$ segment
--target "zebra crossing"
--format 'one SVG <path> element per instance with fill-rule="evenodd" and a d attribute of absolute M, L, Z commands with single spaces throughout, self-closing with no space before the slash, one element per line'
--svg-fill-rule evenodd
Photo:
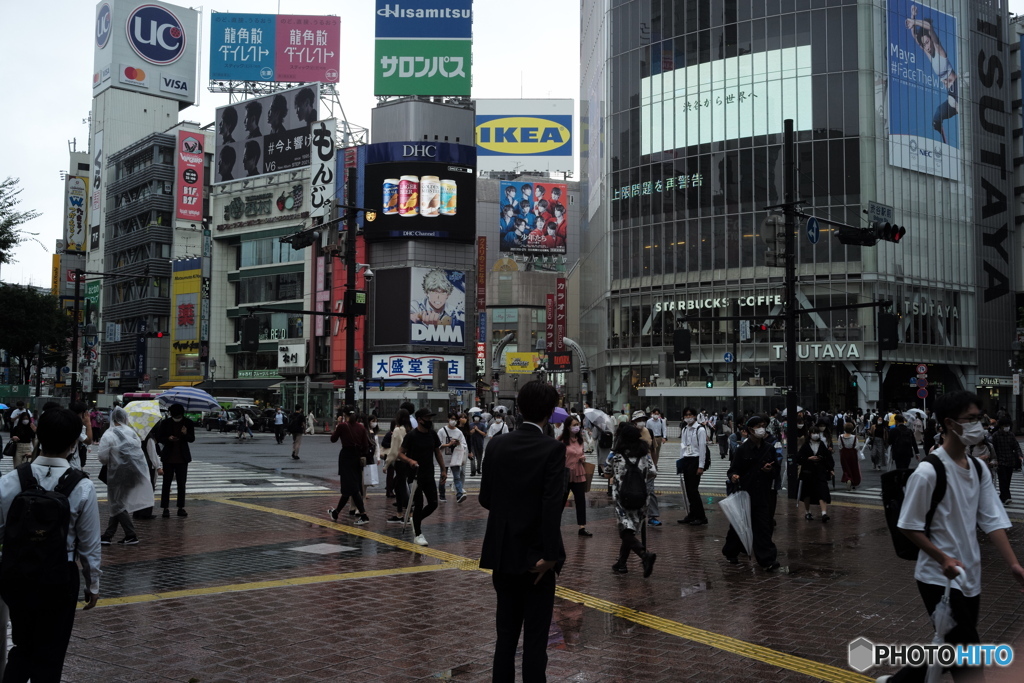
<path fill-rule="evenodd" d="M 186 490 L 188 495 L 266 492 L 284 493 L 307 492 L 321 492 L 331 490 L 324 486 L 307 481 L 275 473 L 255 471 L 200 461 L 194 461 L 189 465 Z M 99 498 L 106 498 L 107 488 L 96 476 L 97 470 L 90 473 Z M 159 494 L 159 479 L 156 487 Z"/>

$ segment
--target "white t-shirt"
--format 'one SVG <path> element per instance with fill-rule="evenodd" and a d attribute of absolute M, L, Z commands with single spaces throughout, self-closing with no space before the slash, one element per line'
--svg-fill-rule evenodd
<path fill-rule="evenodd" d="M 487 433 L 487 437 L 493 437 L 500 434 L 504 434 L 508 433 L 509 429 L 508 425 L 504 421 L 500 422 L 495 421 L 488 429 Z"/>
<path fill-rule="evenodd" d="M 980 483 L 974 465 L 969 461 L 966 469 L 955 463 L 941 446 L 934 451 L 946 467 L 947 481 L 946 493 L 937 506 L 930 529 L 930 540 L 939 550 L 963 563 L 964 574 L 953 582 L 953 587 L 958 589 L 967 597 L 979 596 L 981 591 L 981 562 L 979 545 L 976 534 L 976 526 L 986 533 L 1011 527 L 1011 523 L 992 483 L 991 475 L 987 467 L 981 466 L 982 477 Z M 925 522 L 936 480 L 935 470 L 930 463 L 922 461 L 908 480 L 905 497 L 898 523 L 899 528 L 924 531 Z M 919 552 L 914 578 L 923 583 L 945 587 L 947 580 L 941 571 L 939 564 L 924 552 Z"/>
<path fill-rule="evenodd" d="M 437 430 L 437 433 L 442 445 L 454 439 L 460 443 L 449 449 L 442 448 L 442 455 L 446 466 L 452 466 L 457 467 L 462 466 L 467 452 L 467 445 L 465 437 L 461 430 L 456 427 L 450 427 L 446 425 Z"/>

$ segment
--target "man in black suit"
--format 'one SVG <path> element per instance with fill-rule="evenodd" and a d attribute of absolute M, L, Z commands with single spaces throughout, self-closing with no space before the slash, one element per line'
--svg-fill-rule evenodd
<path fill-rule="evenodd" d="M 490 511 L 481 553 L 480 568 L 492 569 L 492 580 L 497 596 L 496 625 L 497 639 L 493 663 L 493 682 L 498 683 L 512 682 L 515 678 L 515 654 L 519 637 L 523 630 L 523 683 L 546 682 L 548 632 L 551 623 L 556 583 L 555 574 L 560 571 L 565 558 L 560 529 L 564 492 L 565 444 L 545 434 L 548 420 L 557 404 L 558 394 L 552 385 L 539 381 L 530 381 L 519 392 L 517 400 L 524 420 L 516 430 L 492 439 L 488 447 L 479 494 L 480 504 Z"/>
<path fill-rule="evenodd" d="M 177 516 L 186 518 L 185 501 L 188 464 L 192 459 L 189 444 L 195 441 L 195 424 L 185 414 L 184 406 L 176 403 L 171 405 L 168 411 L 171 416 L 161 421 L 157 428 L 157 440 L 162 448 L 160 455 L 163 467 L 163 478 L 161 498 L 162 515 L 165 519 L 170 516 L 169 501 L 172 481 L 177 481 Z"/>

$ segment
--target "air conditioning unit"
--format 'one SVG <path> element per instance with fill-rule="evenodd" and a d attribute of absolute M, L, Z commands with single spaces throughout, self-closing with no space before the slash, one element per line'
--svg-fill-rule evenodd
<path fill-rule="evenodd" d="M 765 386 L 765 378 L 761 377 L 752 377 L 748 379 L 748 386 Z"/>

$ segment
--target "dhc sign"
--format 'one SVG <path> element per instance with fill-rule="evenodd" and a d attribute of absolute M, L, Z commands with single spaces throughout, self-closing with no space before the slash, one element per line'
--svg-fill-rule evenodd
<path fill-rule="evenodd" d="M 572 116 L 553 115 L 542 117 L 518 115 L 509 116 L 477 115 L 476 120 L 476 138 L 478 156 L 572 156 Z"/>

